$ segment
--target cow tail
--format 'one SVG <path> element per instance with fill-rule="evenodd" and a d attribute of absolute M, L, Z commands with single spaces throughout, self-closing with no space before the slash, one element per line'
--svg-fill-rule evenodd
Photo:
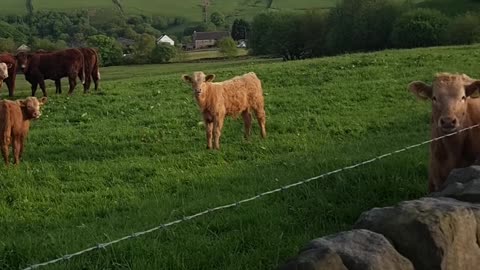
<path fill-rule="evenodd" d="M 84 57 L 82 56 L 83 63 L 82 64 L 82 74 L 81 72 L 82 77 L 80 78 L 82 82 L 82 85 L 85 85 L 85 66 Z"/>

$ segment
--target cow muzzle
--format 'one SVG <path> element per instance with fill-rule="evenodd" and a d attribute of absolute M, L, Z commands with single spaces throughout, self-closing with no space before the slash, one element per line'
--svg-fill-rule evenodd
<path fill-rule="evenodd" d="M 439 126 L 444 133 L 451 133 L 456 132 L 459 126 L 458 120 L 456 118 L 448 117 L 443 117 L 439 119 Z"/>

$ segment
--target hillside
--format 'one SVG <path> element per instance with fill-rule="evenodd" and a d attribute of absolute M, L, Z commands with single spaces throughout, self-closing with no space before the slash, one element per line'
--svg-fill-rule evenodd
<path fill-rule="evenodd" d="M 173 1 L 167 0 L 159 0 L 155 1 L 149 0 L 123 0 L 121 2 L 125 11 L 129 13 L 154 14 L 168 16 L 182 16 L 187 18 L 192 21 L 197 21 L 201 20 L 201 13 L 200 0 L 183 0 L 181 5 Z M 235 16 L 250 17 L 267 9 L 267 0 L 229 0 L 227 1 L 211 0 L 210 12 L 217 11 L 224 13 L 227 16 Z M 34 3 L 35 10 L 59 10 L 66 11 L 80 9 L 93 9 L 116 8 L 111 0 L 91 0 L 73 1 L 51 0 L 35 0 Z M 336 0 L 299 0 L 294 2 L 287 0 L 274 0 L 270 8 L 278 10 L 294 10 L 317 9 L 329 8 L 335 5 Z M 24 0 L 2 0 L 2 13 L 7 14 L 21 14 L 26 12 Z"/>

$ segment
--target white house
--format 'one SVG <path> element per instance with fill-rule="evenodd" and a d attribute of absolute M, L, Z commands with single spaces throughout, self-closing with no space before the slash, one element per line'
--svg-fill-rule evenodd
<path fill-rule="evenodd" d="M 170 37 L 166 35 L 163 35 L 159 37 L 156 42 L 158 46 L 161 43 L 167 43 L 173 46 L 175 45 L 174 39 L 173 41 Z"/>

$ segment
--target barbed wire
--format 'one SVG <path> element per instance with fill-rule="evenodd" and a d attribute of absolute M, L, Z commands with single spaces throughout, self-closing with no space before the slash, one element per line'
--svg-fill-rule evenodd
<path fill-rule="evenodd" d="M 363 166 L 388 157 L 397 154 L 437 141 L 441 140 L 478 127 L 480 126 L 480 124 L 476 124 L 453 133 L 448 134 L 432 139 L 416 144 L 411 145 L 395 151 L 390 152 L 356 164 L 348 166 L 332 171 L 313 177 L 294 183 L 261 193 L 255 196 L 232 203 L 208 209 L 204 211 L 175 220 L 168 223 L 165 223 L 147 230 L 134 233 L 109 242 L 96 244 L 96 245 L 77 252 L 65 255 L 56 259 L 41 263 L 34 264 L 22 270 L 31 270 L 59 262 L 63 261 L 67 261 L 74 257 L 81 255 L 85 253 L 99 249 L 104 249 L 107 247 L 120 242 L 131 239 L 181 223 L 207 214 L 221 210 L 236 207 L 242 204 L 259 199 L 264 196 L 276 193 L 323 178 L 332 175 Z"/>

